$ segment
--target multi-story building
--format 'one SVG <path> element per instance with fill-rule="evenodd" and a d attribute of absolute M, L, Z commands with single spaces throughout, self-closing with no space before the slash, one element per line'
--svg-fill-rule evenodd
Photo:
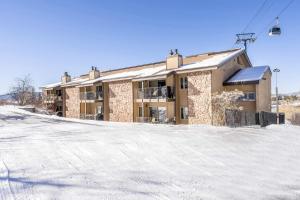
<path fill-rule="evenodd" d="M 124 122 L 151 122 L 185 124 L 219 124 L 223 122 L 216 122 L 214 107 L 212 99 L 214 94 L 224 91 L 236 90 L 237 89 L 243 92 L 245 96 L 237 103 L 247 111 L 271 111 L 271 72 L 268 66 L 253 67 L 245 51 L 240 49 L 231 50 L 216 52 L 212 52 L 184 57 L 175 50 L 175 52 L 171 51 L 169 56 L 164 61 L 100 72 L 95 66 L 88 73 L 72 79 L 68 73 L 63 74 L 60 82 L 43 87 L 44 101 L 48 108 L 53 110 L 53 112 L 61 112 L 64 117 Z"/>

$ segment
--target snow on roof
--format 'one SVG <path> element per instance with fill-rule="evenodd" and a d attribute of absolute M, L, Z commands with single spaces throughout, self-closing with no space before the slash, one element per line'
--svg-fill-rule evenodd
<path fill-rule="evenodd" d="M 77 77 L 72 79 L 70 80 L 72 81 L 65 83 L 67 84 L 63 84 L 60 86 L 65 87 L 70 86 L 77 85 L 90 79 L 88 78 Z"/>
<path fill-rule="evenodd" d="M 81 85 L 87 85 L 92 84 L 96 82 L 103 81 L 110 81 L 122 79 L 129 79 L 138 78 L 142 78 L 155 75 L 155 74 L 160 72 L 165 71 L 166 66 L 164 65 L 162 66 L 161 66 L 149 68 L 133 71 L 124 72 L 112 74 L 111 75 L 103 76 L 93 80 L 89 80 L 81 83 L 83 84 Z"/>
<path fill-rule="evenodd" d="M 226 52 L 214 55 L 212 55 L 208 58 L 202 61 L 190 64 L 184 65 L 181 67 L 177 69 L 169 70 L 166 69 L 166 65 L 161 65 L 163 66 L 149 68 L 133 71 L 123 72 L 109 75 L 98 78 L 93 80 L 89 80 L 82 83 L 82 85 L 87 85 L 92 84 L 96 82 L 103 81 L 110 81 L 122 79 L 142 79 L 151 77 L 164 76 L 168 74 L 173 71 L 181 71 L 195 69 L 210 67 L 216 67 L 222 64 L 236 56 L 242 53 L 245 50 L 238 50 L 236 51 Z"/>
<path fill-rule="evenodd" d="M 240 55 L 245 50 L 240 49 L 240 50 L 228 52 L 226 52 L 214 55 L 211 56 L 206 59 L 202 60 L 202 61 L 190 64 L 184 65 L 181 67 L 175 70 L 176 71 L 190 70 L 202 68 L 212 67 L 216 67 L 223 64 L 231 59 L 236 56 Z"/>
<path fill-rule="evenodd" d="M 173 71 L 178 72 L 189 70 L 195 70 L 203 68 L 213 67 L 217 67 L 221 65 L 244 52 L 244 50 L 241 49 L 233 51 L 230 51 L 209 55 L 208 58 L 201 61 L 190 64 L 183 65 L 180 68 L 169 70 L 166 69 L 166 65 L 157 66 L 143 69 L 117 73 L 100 77 L 89 81 L 89 78 L 84 78 L 80 77 L 74 78 L 69 82 L 65 84 L 57 83 L 48 85 L 44 88 L 52 87 L 50 86 L 55 87 L 60 85 L 64 87 L 68 86 L 79 85 L 90 85 L 102 81 L 108 81 L 132 79 L 140 80 L 141 79 L 147 79 L 153 77 L 165 76 Z"/>
<path fill-rule="evenodd" d="M 242 83 L 251 82 L 257 82 L 262 79 L 266 71 L 270 70 L 269 66 L 259 66 L 257 67 L 248 67 L 240 70 L 227 80 L 223 83 L 226 85 Z"/>
<path fill-rule="evenodd" d="M 57 87 L 61 85 L 61 82 L 57 82 L 59 83 L 54 83 L 42 86 L 42 88 L 46 88 L 44 89 L 50 88 L 48 89 L 52 88 Z"/>

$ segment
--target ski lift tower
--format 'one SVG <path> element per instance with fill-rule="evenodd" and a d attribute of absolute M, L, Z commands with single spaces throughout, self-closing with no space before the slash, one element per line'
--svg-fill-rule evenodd
<path fill-rule="evenodd" d="M 241 34 L 236 34 L 236 44 L 237 44 L 243 43 L 246 53 L 247 51 L 247 44 L 250 43 L 254 43 L 256 39 L 255 34 L 256 33 L 239 33 Z"/>

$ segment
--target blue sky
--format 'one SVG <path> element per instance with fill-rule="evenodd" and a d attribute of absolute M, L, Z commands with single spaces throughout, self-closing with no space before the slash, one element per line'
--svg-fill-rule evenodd
<path fill-rule="evenodd" d="M 73 77 L 87 72 L 92 65 L 104 70 L 164 60 L 170 48 L 178 48 L 180 53 L 184 56 L 203 52 L 229 49 L 234 47 L 235 33 L 241 32 L 262 4 L 262 0 L 241 1 L 237 0 L 212 0 L 208 1 L 192 0 L 179 1 L 175 0 L 126 0 L 112 0 L 108 1 L 92 0 L 35 0 L 18 1 L 10 0 L 5 1 L 0 0 L 0 66 L 1 70 L 0 81 L 0 93 L 6 93 L 16 77 L 21 77 L 30 73 L 36 87 L 46 84 L 59 81 L 64 71 L 68 71 Z M 300 28 L 299 24 L 300 14 L 300 0 L 295 0 L 288 9 L 280 17 L 283 34 L 279 37 L 269 37 L 267 33 L 269 24 L 290 0 L 267 0 L 263 10 L 253 21 L 246 31 L 259 33 L 257 41 L 249 46 L 249 56 L 252 61 L 253 65 L 268 65 L 280 68 L 279 85 L 280 92 L 291 92 L 300 90 L 300 68 L 299 63 L 296 59 L 300 51 Z"/>

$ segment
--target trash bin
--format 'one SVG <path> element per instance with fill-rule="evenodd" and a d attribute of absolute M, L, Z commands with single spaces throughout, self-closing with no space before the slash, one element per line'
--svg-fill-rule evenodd
<path fill-rule="evenodd" d="M 279 124 L 285 124 L 285 114 L 283 113 L 279 113 Z"/>

